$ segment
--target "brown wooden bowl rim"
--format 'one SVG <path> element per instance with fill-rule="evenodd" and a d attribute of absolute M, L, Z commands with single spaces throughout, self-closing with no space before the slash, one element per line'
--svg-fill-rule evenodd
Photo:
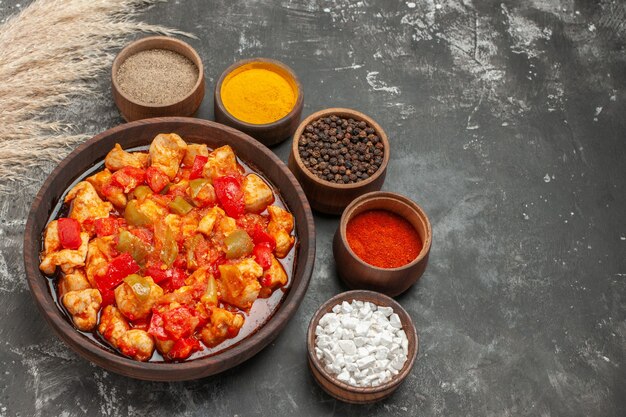
<path fill-rule="evenodd" d="M 57 165 L 47 178 L 34 199 L 27 218 L 24 235 L 24 261 L 26 278 L 32 296 L 41 313 L 59 337 L 73 350 L 87 360 L 110 371 L 140 379 L 158 381 L 178 381 L 196 379 L 225 371 L 249 359 L 269 344 L 285 326 L 298 309 L 307 290 L 313 270 L 315 259 L 315 227 L 312 213 L 303 191 L 296 179 L 283 162 L 269 149 L 243 132 L 215 122 L 187 117 L 161 117 L 159 118 L 143 119 L 113 127 L 93 137 L 80 145 Z M 103 138 L 146 124 L 162 123 L 203 125 L 227 131 L 239 140 L 245 141 L 272 160 L 293 187 L 304 212 L 302 223 L 307 225 L 306 230 L 299 230 L 299 243 L 303 242 L 307 237 L 309 244 L 306 248 L 300 246 L 299 251 L 307 250 L 302 261 L 301 271 L 302 277 L 300 285 L 296 286 L 291 285 L 285 298 L 269 320 L 251 334 L 233 346 L 212 355 L 180 363 L 156 362 L 141 362 L 130 359 L 97 345 L 75 329 L 64 316 L 49 293 L 46 279 L 39 270 L 39 259 L 32 259 L 33 245 L 41 245 L 41 230 L 35 230 L 36 214 L 47 190 L 53 182 L 55 177 L 61 173 L 70 162 L 79 157 L 94 144 Z M 40 252 L 40 246 L 37 246 L 36 254 Z M 206 368 L 218 368 L 207 372 Z"/>
<path fill-rule="evenodd" d="M 123 99 L 132 104 L 152 109 L 161 109 L 177 105 L 187 100 L 195 94 L 204 82 L 204 66 L 201 57 L 193 47 L 187 43 L 179 39 L 167 36 L 148 36 L 136 40 L 129 43 L 117 54 L 112 64 L 111 71 L 111 75 L 112 85 L 115 90 Z M 130 48 L 154 41 L 163 41 L 171 45 L 176 44 L 189 52 L 195 58 L 191 61 L 198 67 L 198 79 L 188 94 L 179 100 L 170 103 L 158 104 L 145 103 L 130 97 L 120 88 L 115 75 L 121 66 L 132 54 L 122 61 L 121 58 Z M 161 45 L 160 47 L 150 48 L 151 49 L 167 49 L 167 45 Z M 147 49 L 142 49 L 136 52 L 137 53 Z"/>
<path fill-rule="evenodd" d="M 381 126 L 371 117 L 354 109 L 334 107 L 320 110 L 313 113 L 303 120 L 295 131 L 292 141 L 292 156 L 298 167 L 308 179 L 325 187 L 342 190 L 357 189 L 368 185 L 373 182 L 385 172 L 390 158 L 390 146 L 388 138 Z M 344 117 L 352 118 L 356 120 L 364 121 L 374 128 L 384 145 L 384 150 L 383 161 L 377 171 L 371 176 L 365 180 L 357 182 L 353 184 L 338 184 L 323 180 L 316 176 L 303 164 L 298 151 L 298 144 L 299 138 L 307 125 L 313 121 L 326 116 L 337 115 Z"/>
<path fill-rule="evenodd" d="M 240 60 L 232 64 L 224 70 L 218 79 L 214 89 L 214 93 L 215 105 L 219 107 L 222 112 L 229 120 L 233 125 L 240 126 L 251 131 L 260 130 L 270 130 L 284 124 L 295 117 L 299 108 L 302 108 L 304 99 L 304 92 L 301 83 L 294 70 L 284 63 L 275 59 L 259 57 Z M 245 65 L 256 62 L 270 64 L 278 67 L 287 72 L 297 86 L 298 94 L 296 101 L 289 113 L 274 122 L 262 124 L 255 124 L 243 121 L 237 118 L 228 111 L 223 103 L 221 96 L 221 89 L 224 79 L 232 72 L 238 68 Z"/>
<path fill-rule="evenodd" d="M 374 191 L 358 197 L 351 202 L 346 208 L 342 214 L 339 225 L 340 237 L 349 254 L 362 265 L 377 271 L 384 272 L 393 272 L 407 270 L 419 263 L 427 256 L 430 251 L 432 242 L 432 229 L 430 221 L 424 210 L 413 200 L 403 195 L 397 193 L 385 191 Z M 426 235 L 422 245 L 422 249 L 416 258 L 409 263 L 399 267 L 391 268 L 383 268 L 372 265 L 364 261 L 355 253 L 354 253 L 347 240 L 346 233 L 347 224 L 351 219 L 354 212 L 362 205 L 373 200 L 394 200 L 403 203 L 416 213 L 424 221 L 426 228 Z"/>
<path fill-rule="evenodd" d="M 331 298 L 321 305 L 312 317 L 307 330 L 307 352 L 310 362 L 314 365 L 316 370 L 326 379 L 338 387 L 346 391 L 356 394 L 373 394 L 389 390 L 395 390 L 404 380 L 408 375 L 413 367 L 419 351 L 419 336 L 411 317 L 405 309 L 394 299 L 384 294 L 375 291 L 365 290 L 350 290 L 336 295 Z M 405 321 L 412 330 L 407 335 L 409 346 L 415 345 L 415 354 L 408 358 L 398 375 L 393 375 L 391 380 L 383 384 L 373 387 L 356 387 L 340 381 L 334 376 L 328 373 L 321 364 L 315 353 L 315 329 L 322 316 L 334 306 L 348 300 L 356 300 L 373 302 L 374 304 L 392 307 L 395 313 L 399 315 L 404 327 Z M 369 300 L 369 298 L 380 298 L 383 302 L 380 304 Z"/>

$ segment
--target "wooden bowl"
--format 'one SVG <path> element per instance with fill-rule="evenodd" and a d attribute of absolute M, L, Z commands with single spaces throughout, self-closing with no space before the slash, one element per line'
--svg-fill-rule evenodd
<path fill-rule="evenodd" d="M 359 197 L 348 206 L 342 215 L 339 226 L 334 236 L 333 245 L 333 253 L 337 272 L 339 276 L 348 287 L 354 289 L 366 289 L 381 292 L 392 297 L 401 294 L 414 284 L 422 275 L 427 265 L 431 246 L 432 236 L 431 225 L 427 216 L 421 207 L 408 198 L 398 194 L 389 192 L 372 192 Z M 362 212 L 374 209 L 381 209 L 390 211 L 402 217 L 412 224 L 423 243 L 422 250 L 414 260 L 408 264 L 397 268 L 380 268 L 369 264 L 360 259 L 351 249 L 346 239 L 346 226 L 353 217 Z"/>
<path fill-rule="evenodd" d="M 309 324 L 307 335 L 307 352 L 309 367 L 315 379 L 324 391 L 336 399 L 349 403 L 360 404 L 372 403 L 388 397 L 397 389 L 409 374 L 413 366 L 419 350 L 419 342 L 418 335 L 410 316 L 396 301 L 382 294 L 373 291 L 353 290 L 336 295 L 326 302 L 316 311 Z M 315 354 L 315 330 L 321 317 L 332 310 L 335 305 L 340 304 L 344 301 L 350 302 L 353 300 L 368 301 L 379 306 L 392 307 L 394 311 L 400 318 L 404 330 L 408 339 L 408 351 L 407 360 L 400 372 L 387 383 L 374 387 L 356 387 L 340 381 L 326 370 Z"/>
<path fill-rule="evenodd" d="M 113 98 L 123 118 L 128 122 L 147 118 L 171 116 L 191 116 L 195 114 L 204 99 L 205 87 L 204 66 L 198 53 L 189 45 L 181 40 L 164 36 L 151 36 L 134 41 L 122 49 L 113 61 L 111 76 Z M 162 105 L 143 103 L 128 96 L 122 91 L 116 79 L 116 75 L 120 67 L 128 57 L 142 51 L 152 49 L 163 49 L 176 52 L 186 57 L 195 64 L 199 72 L 198 80 L 190 92 L 178 102 Z"/>
<path fill-rule="evenodd" d="M 143 120 L 121 125 L 101 133 L 81 145 L 60 163 L 48 177 L 33 202 L 26 225 L 24 240 L 24 258 L 27 281 L 32 295 L 43 316 L 61 339 L 80 355 L 107 370 L 135 378 L 159 381 L 191 380 L 222 372 L 250 358 L 271 342 L 294 315 L 307 289 L 315 259 L 315 234 L 312 213 L 300 186 L 284 164 L 268 149 L 243 133 L 210 121 L 188 118 L 156 118 Z M 287 293 L 273 316 L 261 327 L 249 336 L 233 346 L 216 354 L 181 363 L 141 362 L 129 359 L 104 348 L 76 330 L 55 303 L 48 287 L 48 280 L 39 270 L 39 255 L 42 245 L 42 233 L 52 210 L 72 182 L 95 164 L 103 159 L 117 142 L 126 148 L 148 145 L 156 135 L 163 132 L 175 132 L 189 142 L 204 143 L 213 148 L 227 144 L 231 145 L 240 158 L 253 167 L 263 167 L 262 173 L 280 192 L 283 200 L 295 217 L 295 227 L 298 238 L 294 270 Z"/>
<path fill-rule="evenodd" d="M 380 125 L 367 115 L 351 109 L 341 108 L 329 108 L 314 113 L 304 119 L 297 129 L 294 135 L 288 165 L 300 183 L 307 197 L 312 208 L 318 212 L 336 215 L 341 214 L 348 204 L 357 197 L 369 192 L 380 190 L 384 182 L 390 155 L 390 148 L 387 136 Z M 336 115 L 345 118 L 350 118 L 360 121 L 364 121 L 376 131 L 384 146 L 384 152 L 382 164 L 374 174 L 366 180 L 351 184 L 338 184 L 320 179 L 305 167 L 299 154 L 298 147 L 299 138 L 308 124 L 326 116 Z"/>
<path fill-rule="evenodd" d="M 217 82 L 214 92 L 214 105 L 215 121 L 233 127 L 251 136 L 267 146 L 272 146 L 284 141 L 294 133 L 299 123 L 303 107 L 304 93 L 301 85 L 294 71 L 286 65 L 278 61 L 265 58 L 253 58 L 239 61 L 228 67 L 221 75 Z M 279 74 L 292 84 L 292 88 L 297 92 L 296 103 L 290 112 L 282 118 L 274 122 L 265 124 L 255 124 L 242 121 L 233 116 L 225 107 L 221 95 L 222 85 L 228 77 L 244 70 L 254 68 L 271 69 Z"/>

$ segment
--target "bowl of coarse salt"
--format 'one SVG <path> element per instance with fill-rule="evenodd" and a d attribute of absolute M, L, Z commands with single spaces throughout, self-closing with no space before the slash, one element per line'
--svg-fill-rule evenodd
<path fill-rule="evenodd" d="M 414 364 L 419 348 L 419 342 L 417 332 L 408 313 L 393 299 L 377 292 L 362 290 L 355 290 L 342 293 L 330 299 L 317 310 L 310 322 L 307 335 L 308 363 L 314 377 L 323 390 L 333 397 L 348 403 L 363 404 L 375 402 L 387 397 L 393 393 L 408 376 Z"/>

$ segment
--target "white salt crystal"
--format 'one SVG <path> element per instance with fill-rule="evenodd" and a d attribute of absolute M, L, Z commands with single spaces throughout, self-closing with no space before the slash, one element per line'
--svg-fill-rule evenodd
<path fill-rule="evenodd" d="M 371 366 L 375 361 L 375 357 L 370 355 L 358 359 L 355 364 L 362 370 L 367 368 Z M 393 367 L 393 362 L 392 365 Z"/>
<path fill-rule="evenodd" d="M 389 307 L 379 306 L 378 309 L 378 311 L 382 313 L 385 317 L 389 317 L 392 313 L 393 315 L 393 308 Z"/>
<path fill-rule="evenodd" d="M 337 379 L 338 379 L 343 382 L 349 382 L 351 378 L 349 372 L 345 370 L 342 371 L 342 372 L 337 375 Z"/>
<path fill-rule="evenodd" d="M 398 329 L 402 328 L 402 324 L 400 319 L 398 315 L 394 313 L 389 317 L 389 321 L 392 327 Z"/>
<path fill-rule="evenodd" d="M 347 354 L 352 355 L 356 354 L 357 350 L 357 348 L 353 340 L 339 340 L 339 345 L 343 351 Z"/>

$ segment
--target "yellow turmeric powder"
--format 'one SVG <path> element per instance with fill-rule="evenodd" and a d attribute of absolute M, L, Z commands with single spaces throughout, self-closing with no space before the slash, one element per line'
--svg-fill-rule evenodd
<path fill-rule="evenodd" d="M 221 89 L 221 99 L 227 111 L 236 118 L 242 121 L 253 124 L 266 124 L 274 122 L 286 116 L 293 108 L 296 102 L 298 92 L 296 90 L 295 84 L 278 73 L 269 69 L 253 67 L 234 72 L 224 80 Z"/>

